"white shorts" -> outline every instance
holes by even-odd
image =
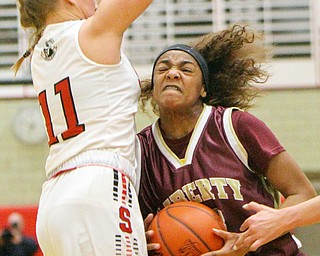
[[[147,255],[147,250],[145,234],[143,222],[139,207],[136,193],[130,181],[124,174],[110,167],[101,165],[87,165],[71,171],[64,172],[57,176],[45,182],[43,186],[39,206],[36,229],[40,247],[45,256],[94,256],[139,255],[143,256]]]

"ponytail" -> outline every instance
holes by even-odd
[[[32,53],[36,44],[37,44],[40,39],[44,29],[44,27],[40,29],[36,32],[30,37],[29,41],[33,41],[32,46],[27,50],[24,53],[15,63],[11,68],[15,73],[14,72],[15,77],[17,73],[24,60],[28,58]]]
[[[14,72],[14,76],[16,76],[17,73],[24,60],[30,56],[31,54],[31,49],[27,49],[29,50],[26,50],[24,54],[19,58],[11,68]]]
[[[37,44],[41,37],[46,25],[46,19],[49,13],[56,9],[57,3],[59,1],[53,0],[49,1],[45,0],[18,0],[20,17],[20,22],[21,26],[25,29],[31,29],[32,31],[29,37],[29,48],[16,62],[11,68],[15,73],[15,77],[17,73],[24,60],[29,57],[32,53],[36,44]]]

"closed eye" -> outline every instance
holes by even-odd
[[[157,71],[162,72],[169,70],[169,68],[165,67],[160,67],[162,68],[158,68]]]

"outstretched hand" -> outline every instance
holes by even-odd
[[[144,226],[146,231],[145,233],[147,242],[147,248],[148,252],[152,251],[157,250],[160,248],[160,244],[156,243],[148,243],[148,242],[153,235],[154,235],[154,231],[152,230],[148,230],[149,227],[154,217],[155,216],[151,213],[145,218],[144,222]]]
[[[213,229],[214,233],[219,236],[223,239],[225,243],[223,247],[219,250],[214,251],[203,254],[202,256],[244,256],[248,251],[246,248],[242,247],[235,251],[234,246],[235,242],[239,239],[239,237],[241,234],[229,232],[222,230]]]
[[[250,202],[250,203],[243,206],[244,209],[257,212],[244,221],[240,228],[241,231],[244,231],[240,236],[238,240],[234,245],[235,249],[244,247],[249,248],[249,251],[255,251],[261,246],[275,239],[283,234],[285,230],[282,227],[281,223],[287,219],[283,218],[279,210],[260,204],[254,202]]]

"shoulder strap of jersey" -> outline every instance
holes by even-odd
[[[245,149],[238,138],[233,127],[232,120],[232,113],[234,110],[238,110],[243,111],[238,108],[232,107],[226,109],[223,115],[223,124],[226,136],[229,143],[231,147],[239,159],[250,171],[255,172],[249,167],[248,162],[248,155]]]
[[[234,110],[238,110],[242,111],[241,109],[232,107],[233,108],[227,108],[224,113],[223,116],[223,124],[227,139],[231,147],[241,162],[252,172],[255,172],[249,167],[248,162],[248,155],[245,149],[238,138],[233,127],[232,120],[232,113]],[[264,176],[260,176],[261,180],[262,183],[266,190],[273,196],[274,200],[274,204],[275,208],[279,207],[281,203],[281,193],[276,190],[273,187]]]

